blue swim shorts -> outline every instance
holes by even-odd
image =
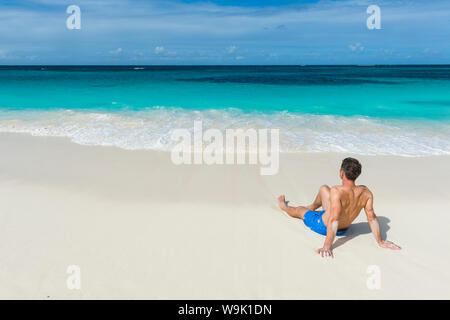
[[[308,211],[304,214],[304,218],[303,220],[304,224],[308,227],[313,231],[319,234],[324,235],[326,236],[327,232],[327,228],[323,221],[322,216],[325,212],[325,210],[321,211]],[[342,235],[348,229],[344,229],[337,232],[336,235]]]

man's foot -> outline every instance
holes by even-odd
[[[278,197],[278,204],[281,210],[286,211],[287,207],[286,201],[285,199],[285,195],[282,195]]]

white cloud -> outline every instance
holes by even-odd
[[[395,50],[393,49],[381,49],[381,52],[385,55],[393,55],[395,52]]]
[[[123,49],[121,48],[117,48],[117,49],[109,51],[110,54],[117,55],[122,53],[123,51]]]
[[[226,50],[228,54],[230,54],[234,53],[237,49],[239,47],[233,45],[233,46],[226,47],[228,48]]]
[[[362,44],[358,42],[359,43],[354,44],[350,44],[349,47],[350,51],[355,52],[363,52],[365,50],[364,46],[360,45]]]
[[[438,54],[441,53],[437,50],[434,50],[429,48],[425,48],[423,51],[424,54]]]
[[[156,46],[154,50],[154,53],[157,55],[163,53],[165,50],[166,49],[162,46]]]

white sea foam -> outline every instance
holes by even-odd
[[[280,148],[282,152],[344,152],[371,155],[388,155],[417,156],[450,154],[450,126],[449,122],[431,121],[422,122],[401,120],[383,120],[364,117],[346,117],[322,115],[308,115],[285,112],[271,113],[246,113],[236,109],[218,110],[187,110],[179,108],[153,107],[142,111],[98,112],[64,110],[46,111],[0,111],[0,132],[14,132],[29,133],[36,136],[59,136],[68,137],[78,144],[91,145],[114,146],[126,149],[143,149],[170,150],[176,142],[170,140],[174,129],[186,128],[192,131],[194,120],[202,120],[204,129],[215,128],[222,130],[235,128],[280,128]]]

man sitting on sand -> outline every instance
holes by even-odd
[[[292,217],[302,219],[306,226],[318,233],[326,236],[324,246],[316,251],[324,257],[333,257],[332,246],[335,236],[343,234],[359,214],[363,207],[364,208],[370,227],[375,238],[380,247],[396,250],[402,249],[391,241],[382,241],[378,220],[373,208],[373,193],[365,186],[361,185],[359,186],[355,185],[355,181],[361,172],[361,165],[358,160],[351,158],[347,158],[342,161],[340,172],[340,176],[342,180],[342,185],[331,187],[325,185],[321,186],[314,202],[307,207],[303,206],[294,207],[288,206],[284,194],[278,198],[279,208]],[[322,206],[323,211],[314,211]]]

